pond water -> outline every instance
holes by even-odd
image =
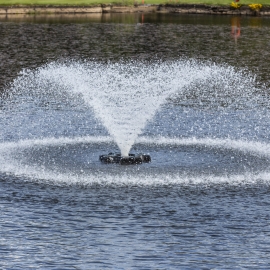
[[[269,264],[270,238],[270,175],[269,100],[270,18],[163,14],[93,14],[89,15],[17,15],[0,18],[0,122],[1,126],[0,139],[0,214],[0,269],[6,269],[244,269],[267,269]],[[98,155],[114,151],[130,151],[134,153],[143,152],[151,154],[152,163],[130,166],[100,163]]]

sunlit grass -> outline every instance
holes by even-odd
[[[115,0],[0,0],[0,5],[72,5],[77,6],[77,5],[81,6],[86,5],[91,5],[99,3],[99,4],[103,3],[105,4],[113,2]],[[118,1],[120,2],[122,0]]]
[[[124,5],[129,5],[134,3],[141,4],[143,0],[0,0],[0,5],[66,5],[83,6],[99,4],[103,4],[118,3]],[[144,4],[163,4],[167,3],[176,4],[198,4],[217,5],[221,5],[230,6],[231,0],[227,1],[221,0],[144,0]],[[260,4],[270,6],[270,0],[240,0],[239,4],[243,5],[256,4]]]

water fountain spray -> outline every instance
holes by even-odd
[[[231,67],[225,67],[209,63],[203,63],[193,60],[182,60],[171,62],[161,62],[145,63],[133,61],[120,63],[116,63],[78,62],[72,61],[64,63],[54,62],[41,67],[33,71],[24,70],[19,78],[13,83],[13,90],[20,92],[26,89],[45,95],[51,89],[56,89],[61,93],[73,96],[79,96],[85,104],[93,109],[97,118],[101,121],[120,149],[120,154],[115,155],[114,161],[118,160],[117,156],[134,158],[130,154],[130,150],[137,138],[142,132],[148,121],[150,121],[162,104],[166,102],[167,98],[175,95],[179,95],[188,88],[197,87],[209,87],[218,81],[224,91],[231,89],[237,85],[237,92],[245,91],[246,84],[250,83],[247,79],[244,84],[240,76],[235,76],[235,70]],[[106,161],[109,158],[107,154]],[[250,76],[250,80],[254,79]],[[148,157],[148,161],[152,158]]]

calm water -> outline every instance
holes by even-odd
[[[270,236],[270,175],[269,100],[270,18],[262,18],[162,15],[108,15],[85,16],[22,16],[0,17],[0,122],[1,126],[0,139],[0,269],[265,269],[269,268]],[[151,74],[158,71],[157,62],[166,66],[158,76],[157,91],[171,93],[148,120],[131,151],[151,153],[153,163],[136,166],[103,165],[98,160],[99,154],[119,150],[109,134],[105,119],[110,116],[106,108],[115,105],[110,96],[130,83],[130,87],[151,89]],[[122,77],[112,77],[109,86],[116,91],[108,92],[106,78],[113,64]],[[136,103],[125,93],[132,108],[125,108],[121,98],[117,99],[127,113],[127,119],[135,114]],[[85,92],[90,89],[101,100],[100,106],[86,101]],[[141,115],[147,115],[154,107],[139,89],[142,103],[147,103]],[[188,58],[193,60],[191,71],[183,68]],[[180,86],[171,91],[170,76]],[[190,78],[190,84],[182,87],[184,77]],[[117,127],[125,129],[132,127],[117,122]],[[160,101],[158,96],[153,95],[153,102]],[[93,86],[104,91],[103,97]],[[176,67],[180,71],[171,70],[171,66]]]

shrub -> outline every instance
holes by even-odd
[[[232,2],[230,6],[232,7],[230,8],[237,9],[241,7],[241,5],[235,2]]]
[[[249,6],[251,10],[258,11],[262,8],[262,4],[250,4]]]

